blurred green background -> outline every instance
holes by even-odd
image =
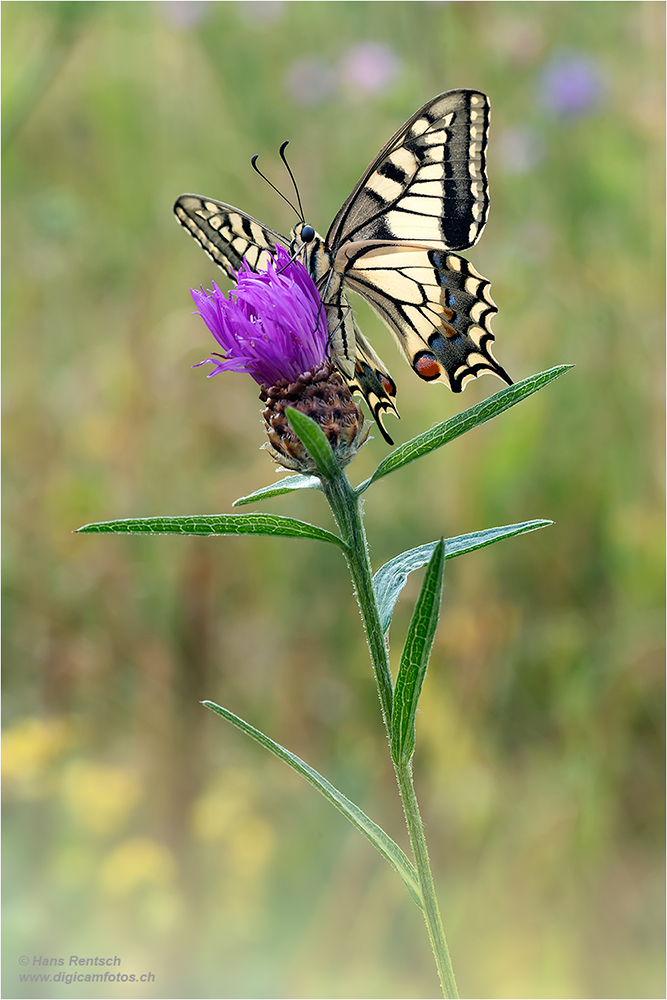
[[[5,997],[435,997],[439,991],[421,916],[393,872],[326,802],[285,767],[198,705],[201,698],[216,699],[303,756],[406,844],[368,659],[343,560],[326,546],[289,540],[83,537],[70,532],[84,522],[118,517],[229,511],[234,499],[272,481],[252,379],[191,369],[213,346],[187,290],[223,276],[171,217],[175,195],[189,190],[228,201],[285,233],[295,219],[249,166],[253,152],[278,185],[290,190],[276,152],[286,137],[308,220],[323,233],[363,169],[395,129],[426,100],[447,88],[477,87],[491,96],[491,221],[470,259],[493,284],[497,357],[516,380],[564,361],[577,367],[539,395],[374,488],[366,497],[367,523],[375,567],[401,550],[432,539],[535,517],[553,517],[554,527],[448,563],[441,623],[418,720],[417,780],[445,925],[462,997],[663,997],[662,557],[663,95],[663,3],[410,3],[400,2],[4,3],[5,659]],[[361,307],[360,321],[397,380],[402,421],[390,426],[399,443],[501,387],[482,378],[458,397],[414,378],[373,313]],[[35,957],[120,956],[123,972],[156,976],[146,987],[19,983]],[[294,495],[263,507],[330,525],[322,497]],[[378,433],[349,470],[359,482],[388,451]],[[398,651],[420,580],[409,582],[392,629]]]

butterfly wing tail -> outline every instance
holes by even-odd
[[[390,446],[394,444],[384,425],[385,415],[389,413],[401,419],[395,403],[396,386],[382,361],[355,324],[356,360],[353,378],[349,382],[350,391],[363,396],[384,438]]]

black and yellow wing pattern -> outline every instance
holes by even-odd
[[[458,393],[470,379],[489,371],[511,385],[511,379],[491,354],[492,334],[490,322],[497,310],[489,292],[490,284],[457,252],[475,245],[487,221],[489,202],[486,160],[490,105],[484,93],[457,89],[438,96],[422,107],[397,131],[366,170],[334,220],[324,240],[302,221],[294,228],[289,241],[231,205],[194,195],[182,195],[174,205],[177,217],[219,266],[233,277],[243,258],[253,267],[261,267],[278,242],[298,253],[318,286],[327,312],[332,358],[354,391],[362,392],[385,438],[392,443],[381,421],[386,411],[397,413],[394,402],[396,387],[384,364],[357,327],[345,293],[352,290],[367,300],[389,328],[411,367],[425,381],[442,381]]]
[[[208,198],[193,194],[184,194],[179,197],[173,208],[178,220],[191,234],[211,258],[217,264],[234,280],[244,259],[254,271],[265,265],[275,252],[276,242],[286,247],[287,241],[252,217],[230,205]]]

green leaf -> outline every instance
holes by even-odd
[[[211,701],[206,700],[201,703],[224,718],[287,764],[327,798],[373,845],[398,873],[405,883],[414,901],[422,908],[422,899],[415,867],[396,843],[354,803],[338,790],[326,779],[301,759],[231,712]]]
[[[333,543],[346,550],[347,546],[340,537],[324,529],[290,517],[260,513],[233,515],[198,515],[171,517],[157,517],[126,519],[88,524],[76,530],[82,533],[100,533],[107,532],[128,534],[133,533],[198,535],[207,536],[252,534],[257,535],[308,538]]]
[[[513,406],[548,384],[569,369],[572,365],[562,365],[530,377],[520,382],[501,390],[482,402],[439,424],[408,442],[396,448],[377,468],[371,477],[357,487],[357,494],[363,493],[372,483],[440,447],[469,430],[489,420]]]
[[[391,751],[393,760],[399,765],[410,762],[415,746],[415,724],[417,708],[439,619],[445,552],[445,542],[441,539],[436,545],[428,565],[409,628],[396,681],[391,724]]]
[[[335,458],[330,444],[326,436],[318,424],[309,417],[293,407],[286,407],[285,409],[290,425],[303,444],[316,465],[319,473],[328,480],[336,479],[340,474],[340,467]]]
[[[439,543],[435,541],[405,551],[384,564],[374,575],[373,584],[379,611],[382,628],[385,634],[389,628],[394,608],[411,572],[420,568],[428,562]],[[539,519],[493,528],[454,537],[446,540],[446,559],[450,559],[491,544],[497,541],[541,528],[553,524],[550,520]]]
[[[319,477],[312,475],[298,475],[285,477],[271,485],[260,489],[233,502],[233,507],[255,503],[273,497],[289,493],[296,490],[305,489],[321,489],[321,483]]]

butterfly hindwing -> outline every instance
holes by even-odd
[[[489,204],[486,158],[489,118],[489,102],[485,95],[477,91],[459,90],[440,95],[419,109],[390,140],[364,173],[330,228],[326,242],[334,255],[345,242],[379,239],[383,241],[404,240],[440,248],[466,249],[477,241],[486,222]]]
[[[231,278],[236,279],[236,274],[244,258],[254,270],[265,265],[275,253],[276,243],[287,245],[285,239],[250,216],[236,208],[213,199],[185,193],[179,197],[174,206],[174,211],[179,221],[191,234],[208,254]]]
[[[399,414],[395,404],[396,386],[382,361],[355,324],[355,335],[356,355],[354,375],[348,382],[351,392],[362,394],[384,438],[391,446],[394,442],[384,426],[384,417],[386,413],[392,413],[398,418]]]
[[[420,377],[428,381],[444,381],[453,392],[459,392],[470,379],[485,371],[491,372],[509,383],[510,379],[492,355],[490,346],[494,339],[489,322],[498,310],[489,293],[490,284],[463,257],[448,251],[412,247],[394,243],[382,245],[374,244],[347,247],[346,286],[366,299],[390,328],[409,363]]]

